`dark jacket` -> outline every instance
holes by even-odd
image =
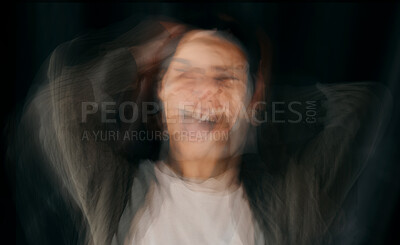
[[[144,159],[158,159],[159,143],[151,141],[124,141],[122,136],[115,140],[95,140],[94,132],[137,130],[148,130],[148,125],[118,121],[114,123],[102,123],[101,110],[87,115],[84,120],[82,112],[82,102],[113,102],[116,107],[128,99],[141,104],[144,84],[147,80],[140,80],[135,61],[128,49],[132,39],[119,39],[94,50],[84,48],[92,42],[90,38],[68,42],[58,47],[48,60],[37,78],[40,85],[33,91],[13,133],[16,137],[8,152],[16,164],[16,199],[19,218],[25,237],[34,244],[38,241],[42,244],[110,244],[115,234],[124,234],[121,223],[129,223],[129,219],[121,220],[122,213],[130,202],[134,202],[134,207],[128,217],[133,217],[142,203],[147,192],[148,182],[138,171],[140,162]],[[314,123],[305,122],[278,124],[271,122],[264,123],[257,127],[257,145],[256,154],[243,154],[240,176],[255,218],[262,229],[267,244],[324,244],[335,243],[344,232],[354,227],[347,227],[343,203],[376,146],[388,112],[381,99],[388,95],[386,90],[373,83],[345,83],[324,85],[320,84],[299,88],[285,87],[275,88],[275,98],[286,102],[297,101],[304,102],[315,101],[315,107],[303,108],[304,112],[312,109],[316,114]],[[142,191],[138,197],[131,196],[132,184],[137,179]],[[83,56],[88,59],[75,58]]]

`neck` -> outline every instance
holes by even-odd
[[[192,179],[196,179],[205,180],[222,174],[232,167],[236,171],[239,161],[238,157],[234,158],[220,159],[213,159],[205,158],[203,159],[189,160],[178,158],[172,154],[168,154],[167,163],[176,173],[183,177]]]

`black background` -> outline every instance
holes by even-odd
[[[397,226],[400,220],[399,211],[396,207],[400,205],[399,193],[400,187],[400,167],[398,145],[400,134],[398,126],[400,104],[396,96],[400,95],[399,87],[400,77],[400,4],[396,3],[291,3],[224,3],[215,4],[151,3],[121,3],[117,4],[103,3],[93,4],[75,3],[18,3],[11,11],[15,11],[14,18],[5,23],[6,28],[15,30],[15,43],[16,75],[14,83],[8,82],[9,89],[3,89],[3,97],[10,105],[3,109],[4,119],[1,126],[12,112],[21,107],[36,73],[44,61],[58,45],[93,30],[105,27],[124,20],[133,15],[161,14],[177,17],[193,14],[207,15],[211,10],[234,15],[239,21],[262,26],[270,38],[273,46],[272,81],[276,84],[305,84],[356,81],[374,81],[386,85],[394,97],[393,111],[391,121],[376,152],[358,182],[361,191],[356,192],[360,208],[356,214],[366,232],[361,244],[400,244]],[[16,219],[12,191],[15,178],[11,172],[7,175],[1,176],[1,214],[5,235],[12,236],[15,226],[19,244],[25,244],[23,234]],[[2,152],[6,149],[7,141],[2,141]]]

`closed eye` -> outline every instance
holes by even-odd
[[[181,71],[181,74],[178,75],[178,78],[190,79],[194,79],[196,78],[196,74],[193,72],[189,71],[185,70],[187,71]]]
[[[214,78],[216,79],[215,80],[219,81],[223,81],[232,80],[230,81],[235,80],[239,80],[237,77],[233,76],[218,76]]]
[[[185,68],[184,68],[176,68],[173,70],[180,72],[185,72],[189,70]]]

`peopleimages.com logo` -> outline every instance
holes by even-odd
[[[268,122],[277,123],[306,123],[310,124],[317,123],[321,115],[317,115],[322,101],[310,100],[308,101],[274,101],[269,103],[263,102],[254,103],[250,108],[243,104],[235,107],[235,110],[230,110],[229,106],[218,110],[218,113],[225,113],[234,111],[234,113],[239,115],[247,121],[259,124]],[[139,104],[130,101],[126,101],[118,105],[116,102],[82,102],[81,111],[81,119],[82,123],[86,123],[88,119],[91,115],[96,115],[100,114],[101,123],[115,123],[119,122],[126,123],[135,123],[139,120],[143,123],[147,123],[151,117],[162,111],[167,105],[162,106],[155,102],[143,102]],[[211,107],[204,106],[200,108],[192,103],[181,103],[172,109],[190,111],[196,106],[196,110],[200,110],[209,116],[210,115],[216,114],[216,110]],[[168,118],[162,117],[163,123],[190,123],[190,120],[177,120],[173,118]],[[238,117],[227,117],[227,121]],[[265,109],[258,110],[260,107]]]

